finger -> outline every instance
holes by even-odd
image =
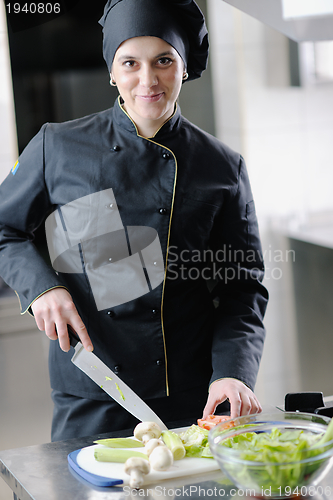
[[[35,302],[31,307],[34,317],[36,324],[39,330],[45,332],[46,330],[46,326],[44,318],[44,315],[38,310],[39,309],[35,310]]]
[[[88,352],[92,352],[93,350],[93,345],[86,328],[79,315],[77,315],[77,317],[72,319],[71,323],[70,324],[79,337],[84,347]]]
[[[241,405],[240,414],[241,416],[246,415],[253,413],[252,408],[253,410],[253,407],[251,399],[246,395],[244,395],[241,401]]]
[[[45,322],[44,322],[43,318],[42,318],[35,316],[34,316],[36,324],[39,330],[45,332],[46,330],[45,326]]]
[[[67,323],[62,321],[58,321],[56,326],[57,334],[59,341],[60,348],[65,352],[68,352],[70,349],[70,343],[68,331],[67,327]]]
[[[215,410],[217,405],[213,397],[212,397],[210,393],[208,396],[207,402],[204,408],[202,418],[205,419],[209,416],[208,415],[214,414]]]
[[[208,400],[205,407],[203,411],[202,419],[205,419],[210,415],[214,414],[215,410],[217,405],[212,403],[212,402]]]
[[[206,405],[203,411],[203,415],[202,418],[204,419],[208,417],[208,415],[210,415],[214,414],[217,407],[220,404],[226,400],[226,395],[224,394],[223,393],[222,397],[216,398],[216,396],[214,396],[214,392],[213,391],[209,393],[209,394]]]
[[[262,408],[260,403],[256,397],[254,396],[252,403],[252,412],[250,413],[258,413],[262,412]]]
[[[233,393],[229,396],[230,408],[230,414],[231,418],[235,418],[241,415],[242,401],[242,400],[239,393]]]
[[[50,340],[57,340],[58,338],[58,337],[55,325],[53,321],[43,321],[44,325],[44,329],[45,333]]]

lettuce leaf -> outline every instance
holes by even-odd
[[[214,458],[210,450],[208,442],[208,435],[209,431],[198,426],[193,424],[192,426],[188,428],[185,432],[180,435],[185,448],[187,457],[206,458]]]

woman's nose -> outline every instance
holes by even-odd
[[[141,68],[140,79],[140,84],[144,87],[149,88],[157,84],[158,80],[156,73],[152,67],[147,65],[146,67],[146,65]]]

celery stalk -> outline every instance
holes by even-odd
[[[178,434],[175,433],[171,431],[162,431],[162,438],[165,444],[171,451],[173,455],[174,460],[179,460],[185,457],[186,451],[182,441]]]
[[[143,453],[128,449],[112,448],[104,447],[106,448],[96,448],[94,452],[94,456],[97,461],[106,462],[110,462],[125,463],[128,458],[135,457],[139,457],[148,460],[148,456]]]
[[[333,418],[332,418],[324,434],[318,442],[314,443],[313,447],[314,446],[318,447],[316,446],[322,445],[328,442],[333,439]]]
[[[106,446],[110,448],[131,448],[144,447],[144,445],[142,442],[135,439],[127,438],[109,438],[107,439],[103,439],[94,441],[94,443],[99,444]]]

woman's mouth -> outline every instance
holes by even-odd
[[[137,97],[145,102],[151,103],[154,102],[158,102],[162,97],[164,93],[162,92],[160,93],[159,93],[151,95],[138,95]]]

